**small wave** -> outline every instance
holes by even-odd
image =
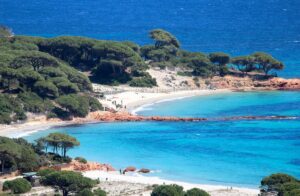
[[[131,113],[131,114],[136,115],[137,115],[138,112],[149,110],[153,110],[153,108],[148,106],[153,106],[155,104],[167,102],[178,100],[179,100],[187,98],[194,96],[195,95],[190,95],[192,96],[185,96],[172,98],[164,99],[151,103],[142,105],[143,106],[137,107],[138,108],[132,110]]]
[[[179,100],[191,97],[192,96],[183,96],[181,97],[177,97],[173,98],[165,99],[155,102],[156,103],[170,102],[171,101]]]
[[[47,127],[40,128],[32,130],[33,131],[18,132],[15,133],[10,136],[13,138],[21,138],[31,135],[35,133],[43,130],[47,130],[51,128],[51,126],[47,126]]]
[[[291,41],[286,41],[289,43],[300,43],[300,40],[293,40]]]
[[[162,171],[160,170],[151,170],[150,173],[162,173]]]
[[[152,110],[154,108],[149,107],[155,104],[153,103],[150,104],[146,104],[136,108],[131,111],[131,114],[136,115],[137,115],[138,112],[149,110]]]

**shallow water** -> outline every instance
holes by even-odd
[[[230,121],[208,122],[142,122],[108,123],[91,124],[71,127],[56,128],[36,133],[25,138],[32,140],[54,131],[65,132],[75,137],[81,142],[81,146],[68,152],[72,156],[83,156],[90,160],[110,163],[117,168],[123,168],[130,165],[140,168],[144,167],[155,171],[151,175],[173,180],[177,180],[190,182],[241,186],[252,187],[257,187],[262,177],[277,172],[285,172],[300,177],[300,120],[264,120],[262,121]],[[283,115],[300,116],[300,92],[250,92],[248,93],[231,93],[198,97],[159,103],[151,106],[151,110],[143,110],[140,114],[149,115],[206,116],[212,117],[246,115]]]

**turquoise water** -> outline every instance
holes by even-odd
[[[68,152],[72,156],[83,156],[90,160],[110,163],[116,168],[123,168],[130,165],[148,168],[154,171],[151,175],[167,179],[184,181],[196,183],[203,183],[252,187],[257,187],[262,177],[277,172],[285,172],[300,177],[300,120],[265,120],[261,121],[227,121],[205,122],[136,122],[114,123],[102,123],[50,129],[25,137],[31,141],[54,131],[64,132],[73,135],[81,142],[81,146]],[[189,98],[158,103],[147,107],[141,114],[148,115],[206,116],[212,117],[246,115],[285,115],[300,116],[300,92],[252,92],[250,93],[232,93]]]

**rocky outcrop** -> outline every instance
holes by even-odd
[[[296,116],[238,116],[228,117],[212,118],[190,117],[176,117],[154,116],[143,116],[133,115],[129,113],[125,112],[119,112],[115,113],[107,112],[94,112],[92,116],[94,120],[101,121],[109,122],[116,121],[122,122],[127,121],[157,121],[178,122],[190,122],[211,121],[224,121],[245,120],[264,120],[293,119],[297,119],[300,117]]]
[[[139,170],[138,173],[150,173],[150,170],[145,168],[143,168]]]
[[[54,170],[59,170],[76,171],[89,171],[93,170],[110,171],[116,171],[111,165],[98,163],[94,162],[81,163],[81,162],[74,160],[71,163],[58,165],[54,165],[52,168],[56,169]]]
[[[132,166],[130,166],[126,168],[123,172],[123,174],[127,173],[128,172],[135,172],[136,170],[136,168]]]
[[[263,87],[268,89],[268,88],[272,90],[274,89],[279,90],[300,90],[300,79],[289,79],[277,78],[274,78],[264,81],[257,82],[257,81],[254,83],[255,87]]]

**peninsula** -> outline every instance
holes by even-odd
[[[296,90],[300,90],[300,79],[286,79],[278,77],[276,72],[284,69],[284,64],[274,57],[264,52],[257,52],[244,56],[232,57],[228,54],[221,52],[207,54],[200,52],[192,52],[181,49],[180,43],[175,36],[165,30],[159,29],[152,30],[149,34],[154,43],[150,45],[141,46],[129,41],[110,41],[93,39],[84,37],[66,36],[48,38],[14,35],[8,27],[0,27],[0,135],[8,137],[22,137],[35,131],[44,130],[50,127],[77,124],[100,122],[125,121],[173,121],[190,122],[217,121],[299,119],[299,116],[230,116],[217,118],[201,117],[182,117],[142,116],[137,114],[140,106],[167,99],[175,99],[193,96],[202,96],[220,93],[229,93],[237,91]],[[23,151],[36,158],[41,155],[54,160],[57,156],[62,163],[70,162],[65,160],[65,155],[58,154],[58,149],[67,152],[66,147],[71,148],[79,145],[75,138],[59,135],[51,138],[51,133],[47,141],[39,141],[46,145],[30,144],[20,139],[1,138],[7,152],[11,146],[17,146],[12,157],[17,159],[21,157]],[[118,181],[130,182],[127,188],[133,183],[138,183],[135,177],[84,170],[88,168],[96,169],[115,170],[109,165],[103,164],[79,163],[82,159],[71,162],[72,167],[81,168],[85,177],[71,173],[67,174],[88,182],[87,188],[90,189],[95,184],[84,177],[104,180],[108,178]],[[151,182],[173,184],[177,182],[160,180],[149,178],[139,178],[142,185],[134,185],[141,186],[146,195],[167,187],[148,187]],[[196,185],[181,183],[186,190],[195,187],[204,188],[212,195],[222,195],[231,191],[222,186]],[[258,190],[239,188],[235,188],[231,195],[257,195]],[[47,173],[39,173],[44,177],[55,177],[60,178],[61,173]],[[57,150],[50,155],[44,152],[48,145]],[[271,185],[268,180],[264,185],[270,185],[267,191],[271,190]],[[293,177],[286,177],[298,185]],[[36,165],[29,170],[36,170],[40,165]],[[3,170],[7,165],[0,161]],[[44,181],[44,185],[54,185]],[[9,159],[12,166],[15,160]],[[275,178],[285,178],[280,175]],[[76,194],[80,190],[73,190]],[[29,151],[23,150],[28,147]]]

